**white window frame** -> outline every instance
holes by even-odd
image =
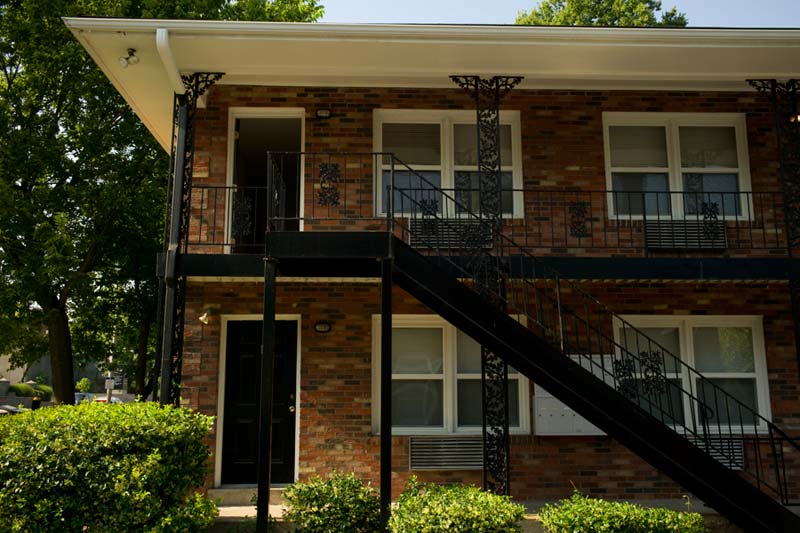
[[[758,415],[771,422],[772,418],[762,316],[738,315],[704,315],[700,316],[684,315],[627,315],[619,317],[637,328],[678,328],[681,354],[673,354],[679,355],[688,366],[695,368],[694,349],[692,335],[692,327],[750,327],[752,332],[754,363],[754,373],[721,373],[701,372],[703,376],[710,378],[756,378],[756,396],[758,404]],[[741,432],[740,424],[726,425],[713,425],[715,431],[719,427],[722,434],[729,433],[736,434]],[[687,390],[697,390],[694,384],[689,388],[689,377],[684,366],[680,376],[682,389]],[[622,325],[619,319],[615,319],[614,328],[614,336],[616,344],[623,345],[619,336]],[[684,398],[684,416],[686,421],[692,420],[688,398]],[[769,429],[761,421],[755,427],[756,432],[765,431]],[[750,433],[747,429],[753,427],[745,424],[745,433]],[[695,413],[695,420],[699,420],[697,413]]]
[[[747,140],[746,115],[742,113],[672,113],[650,112],[602,112],[605,168],[608,211],[609,220],[641,220],[644,215],[633,215],[617,214],[614,209],[610,140],[609,127],[614,126],[652,126],[665,128],[666,139],[668,184],[670,193],[679,193],[683,191],[683,172],[714,173],[738,173],[739,193],[747,193],[752,191]],[[679,127],[716,127],[733,127],[735,131],[738,169],[712,169],[682,168],[679,135]],[[750,220],[753,216],[752,195],[746,195],[743,199],[740,215],[719,215],[722,220]],[[683,203],[675,200],[681,196],[670,197],[671,213],[662,217],[669,219],[681,219],[685,217]],[[646,172],[663,173],[665,169],[661,168],[638,167],[634,168],[622,167],[613,167],[616,172]]]
[[[404,314],[392,316],[392,329],[405,328],[442,328],[443,347],[443,427],[392,427],[392,434],[401,436],[416,435],[472,435],[481,434],[482,427],[457,427],[457,380],[462,376],[468,380],[474,374],[457,374],[457,329],[440,316],[429,314]],[[372,316],[372,430],[375,435],[380,434],[380,382],[381,360],[381,315],[377,314]],[[518,380],[520,426],[510,428],[510,434],[530,434],[530,413],[529,380],[521,373],[508,378]],[[435,379],[436,375],[424,374],[403,375],[403,379]]]
[[[403,124],[440,124],[440,140],[441,160],[440,165],[419,165],[409,164],[415,171],[441,170],[441,189],[455,189],[455,170],[462,170],[463,166],[454,163],[454,124],[476,124],[476,110],[430,110],[408,109],[375,109],[373,113],[373,144],[375,152],[382,152],[383,141],[382,134],[384,123]],[[516,110],[500,111],[500,124],[511,126],[512,162],[502,162],[501,171],[512,173],[513,202],[512,214],[503,214],[504,219],[524,219],[524,210],[522,162],[522,149],[520,119],[520,112]],[[381,184],[382,172],[390,167],[382,163],[382,157],[378,163],[379,167],[374,171],[374,203],[376,216],[386,216],[381,204]]]

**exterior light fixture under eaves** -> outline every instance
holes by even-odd
[[[140,58],[136,54],[136,49],[128,48],[127,51],[128,56],[123,56],[119,57],[118,61],[121,68],[126,68],[129,66],[134,66],[140,62]]]

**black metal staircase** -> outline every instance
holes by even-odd
[[[438,188],[398,160],[394,169],[415,175],[421,187],[411,189],[391,186],[394,204],[390,210],[396,283],[538,384],[747,531],[800,531],[800,517],[788,509],[800,496],[800,445],[781,429],[717,385],[554,270],[541,264],[510,238],[494,234],[494,246],[486,246],[486,234],[499,230],[453,196]]]

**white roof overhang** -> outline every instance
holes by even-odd
[[[418,25],[366,24],[324,24],[65,18],[68,27],[163,146],[167,149],[171,132],[173,92],[180,92],[179,74],[198,72],[225,72],[219,83],[236,85],[406,87],[454,87],[449,75],[524,75],[520,88],[662,90],[747,90],[746,78],[800,78],[800,29],[703,29]],[[118,61],[133,47],[141,62],[123,69]]]

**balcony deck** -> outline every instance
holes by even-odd
[[[656,192],[527,188],[501,190],[502,219],[499,232],[527,253],[547,260],[573,278],[640,279],[786,279],[789,271],[782,193],[773,191],[745,192]],[[302,177],[295,214],[289,214],[280,206],[283,189],[280,155],[269,155],[267,186],[223,185],[196,180],[190,192],[189,235],[184,245],[184,271],[193,275],[228,275],[232,272],[260,275],[260,261],[253,256],[263,256],[268,208],[271,231],[292,233],[306,243],[331,251],[352,243],[346,235],[362,232],[390,232],[424,250],[424,240],[434,240],[436,248],[450,247],[457,256],[459,248],[475,245],[475,239],[493,240],[488,235],[476,235],[475,219],[481,216],[480,191],[470,187],[438,189],[414,170],[383,154],[304,154],[293,159],[299,167],[293,174]],[[341,274],[369,274],[373,269],[348,265]],[[387,192],[375,195],[376,187],[389,189],[388,182],[394,183],[394,198]],[[273,190],[274,204],[269,207],[267,190]],[[381,172],[376,185],[376,169]]]

